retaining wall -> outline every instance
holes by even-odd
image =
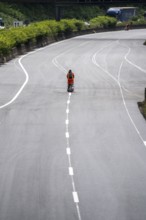
[[[25,44],[22,44],[17,47],[13,48],[10,54],[6,56],[0,57],[0,65],[1,65],[21,55],[23,55],[37,48],[43,47],[48,45],[57,41],[59,41],[70,38],[77,36],[94,33],[104,32],[113,31],[124,30],[125,27],[123,26],[118,26],[118,27],[103,29],[104,28],[93,29],[89,29],[76,32],[70,33],[72,34],[64,35],[63,33],[59,36],[57,38],[53,38],[47,37],[40,39],[34,42],[35,41],[31,41]],[[146,28],[146,25],[135,25],[130,29],[141,29]]]

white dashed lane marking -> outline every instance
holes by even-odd
[[[73,192],[73,198],[75,203],[79,203],[78,193],[77,192]]]
[[[66,132],[66,138],[69,138],[69,132]]]
[[[69,167],[69,175],[73,176],[74,174],[73,168],[71,167]]]
[[[69,124],[69,120],[67,119],[65,122],[66,126],[67,125]]]
[[[79,199],[78,195],[76,191],[74,177],[74,171],[72,166],[71,157],[70,141],[69,128],[69,112],[70,112],[69,108],[71,101],[70,102],[71,97],[71,93],[68,93],[67,105],[66,110],[66,118],[65,122],[66,126],[65,136],[66,138],[66,152],[68,160],[68,164],[69,174],[71,178],[72,188],[72,192],[74,203],[75,203],[78,217],[78,220],[81,220],[81,217],[79,203]],[[66,70],[61,66],[57,60],[57,59],[60,55],[58,56],[52,60],[53,63],[57,68],[65,73],[66,73]]]
[[[66,111],[67,115],[69,113],[69,109],[67,107]]]
[[[66,148],[66,151],[67,155],[71,155],[71,151],[70,148]]]
[[[66,153],[68,158],[68,165],[69,165],[68,169],[70,177],[71,177],[72,189],[73,200],[76,205],[77,212],[78,216],[78,219],[81,220],[81,217],[79,205],[79,199],[78,194],[76,190],[74,178],[74,170],[72,166],[71,157],[70,141],[69,128],[69,108],[70,104],[71,100],[70,102],[71,93],[69,93],[67,103],[66,114],[66,118],[65,122],[66,126],[66,130],[65,134],[67,147],[66,149]]]

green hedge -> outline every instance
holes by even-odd
[[[62,33],[66,34],[67,35],[75,31],[83,30],[84,26],[84,22],[79,20],[73,19],[69,19],[71,20],[64,19],[59,22],[55,20],[44,21],[40,22],[34,23],[26,27],[20,27],[8,29],[1,30],[0,33],[0,56],[7,55],[11,52],[12,48],[28,42],[31,40],[38,40],[45,37],[49,37],[54,39],[60,35]]]
[[[115,27],[117,23],[117,19],[113,18],[114,17],[103,16],[100,16],[96,17],[90,20],[90,27],[93,28],[106,28]]]
[[[8,55],[11,51],[13,47],[17,47],[21,45],[22,44],[28,43],[29,41],[34,40],[36,41],[42,39],[40,38],[49,37],[55,39],[55,38],[61,36],[59,35],[63,34],[67,37],[74,32],[75,32],[87,29],[87,27],[83,21],[75,19],[62,19],[61,21],[51,20],[33,23],[30,25],[25,27],[21,27],[6,29],[0,31],[0,55],[3,56]],[[91,20],[91,24],[90,28],[94,27],[104,27],[102,28],[114,26],[116,23],[116,19],[103,16],[100,16],[96,18]]]
[[[51,20],[44,21],[33,23],[29,26],[13,28],[0,30],[0,56],[4,56],[9,54],[11,51],[13,47],[17,47],[30,41],[38,41],[43,38],[48,37],[52,39],[56,39],[64,34],[66,38],[67,37],[74,32],[75,32],[88,29],[99,28],[108,28],[115,27],[118,21],[114,18],[106,16],[99,16],[92,19],[89,21],[89,25],[87,27],[83,21],[75,19],[62,19],[61,21]],[[146,22],[143,18],[143,20],[133,21],[133,25],[146,24]],[[146,45],[146,40],[144,44]]]
[[[13,28],[5,30],[1,30],[0,33],[0,55],[8,55],[11,51],[13,47],[17,47],[30,41],[31,40],[37,40],[39,37],[48,36],[50,35],[51,37],[51,30],[45,25],[36,23],[30,26],[26,27]]]

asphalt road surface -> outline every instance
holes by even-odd
[[[146,30],[132,30],[126,31],[108,32],[81,36],[50,45],[18,58],[0,67],[0,220],[146,220],[146,122],[140,113],[137,105],[137,101],[143,101],[146,84],[146,47],[142,45],[146,37]],[[75,92],[71,94],[66,92],[66,73],[70,68],[75,74]]]

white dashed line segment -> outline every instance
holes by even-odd
[[[73,192],[73,198],[75,203],[79,203],[78,193],[77,192]]]
[[[67,119],[65,122],[66,126],[67,125],[69,124],[69,120]]]
[[[71,151],[70,148],[66,148],[66,151],[67,155],[71,155]]]
[[[71,93],[69,93],[68,96],[67,104],[66,113],[66,118],[65,122],[66,126],[66,134],[65,132],[66,140],[67,147],[66,150],[66,155],[67,153],[69,167],[68,167],[70,178],[71,176],[72,190],[73,200],[76,205],[77,212],[78,218],[78,220],[81,220],[81,217],[79,205],[79,201],[78,192],[77,194],[75,185],[74,176],[74,171],[72,166],[71,157],[71,152],[69,140],[70,136],[69,135],[69,118],[68,120],[69,114],[69,109],[70,101]]]
[[[65,135],[66,139],[66,152],[68,159],[69,170],[69,174],[71,178],[72,188],[73,199],[76,205],[77,214],[78,218],[78,220],[82,220],[81,217],[79,205],[79,200],[78,195],[75,189],[75,183],[73,175],[74,175],[74,171],[72,166],[71,157],[71,152],[69,140],[70,140],[69,137],[70,139],[69,132],[69,106],[71,101],[70,100],[72,94],[70,93],[68,93],[67,107],[66,110],[66,121],[65,119],[66,129]],[[58,63],[57,58],[61,55],[59,55],[53,59],[52,62],[58,69],[65,73],[66,73],[66,70]]]
[[[74,174],[73,168],[71,167],[69,167],[69,175],[73,176]]]
[[[69,138],[69,132],[66,132],[66,138]]]
[[[67,107],[66,111],[67,115],[69,113],[69,109]]]

